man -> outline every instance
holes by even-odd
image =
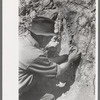
[[[54,21],[48,18],[42,17],[38,17],[33,19],[32,24],[28,29],[28,31],[23,35],[19,37],[19,93],[20,97],[24,93],[28,91],[32,88],[34,88],[35,84],[37,84],[37,81],[40,82],[38,81],[42,82],[39,79],[39,77],[46,77],[50,78],[57,77],[65,72],[70,66],[73,61],[77,60],[80,55],[80,53],[75,50],[69,56],[67,55],[63,55],[59,57],[53,58],[48,58],[46,53],[44,52],[42,48],[46,48],[45,47],[50,41],[53,36],[55,36],[54,31]],[[49,94],[45,95],[44,95],[41,100],[54,100],[54,96]],[[34,100],[36,100],[35,97]]]

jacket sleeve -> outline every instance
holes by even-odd
[[[49,58],[50,60],[58,64],[60,64],[68,60],[68,55],[63,55],[61,56],[56,57],[52,58]]]
[[[36,59],[29,65],[28,70],[31,70],[29,71],[35,72],[48,77],[54,77],[58,75],[59,75],[59,65],[54,62],[50,61],[45,55],[41,55]]]

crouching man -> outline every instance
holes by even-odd
[[[38,76],[51,78],[56,77],[62,74],[70,67],[71,63],[79,58],[80,54],[80,53],[76,51],[78,50],[74,50],[69,56],[67,55],[63,55],[59,57],[49,59],[46,54],[43,50],[42,48],[46,48],[45,47],[50,41],[53,36],[55,36],[54,31],[54,21],[48,18],[40,17],[38,17],[33,19],[32,24],[28,29],[28,31],[24,34],[20,36],[19,37],[19,98],[24,94],[22,93],[28,92],[32,87],[33,89],[37,81],[39,81]],[[55,100],[53,95],[51,94],[47,94],[45,95],[38,100]],[[36,100],[35,97],[31,100]]]

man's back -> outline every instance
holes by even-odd
[[[38,47],[38,43],[32,38],[30,34],[28,34],[26,35],[24,37],[24,35],[20,37],[19,38],[19,62],[20,62],[27,66],[28,67],[31,63],[31,62],[37,58],[38,58],[39,55],[43,55],[43,52],[36,47]]]

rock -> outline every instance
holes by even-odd
[[[30,1],[36,2],[40,1],[38,0],[32,0]]]
[[[33,10],[30,14],[31,19],[32,18],[35,18],[36,16],[36,12],[34,11]]]
[[[27,6],[29,4],[31,0],[25,0]]]
[[[40,16],[44,17],[51,18],[52,15],[57,12],[57,10],[47,9],[49,10],[44,10],[39,12],[37,15]]]
[[[80,17],[79,18],[79,25],[84,26],[82,25],[86,25],[84,24],[88,21],[87,20],[84,16]]]
[[[49,5],[51,2],[51,0],[42,0],[42,4],[44,7]]]
[[[55,21],[57,19],[58,13],[57,11],[55,14],[54,12],[51,16],[51,19]]]

